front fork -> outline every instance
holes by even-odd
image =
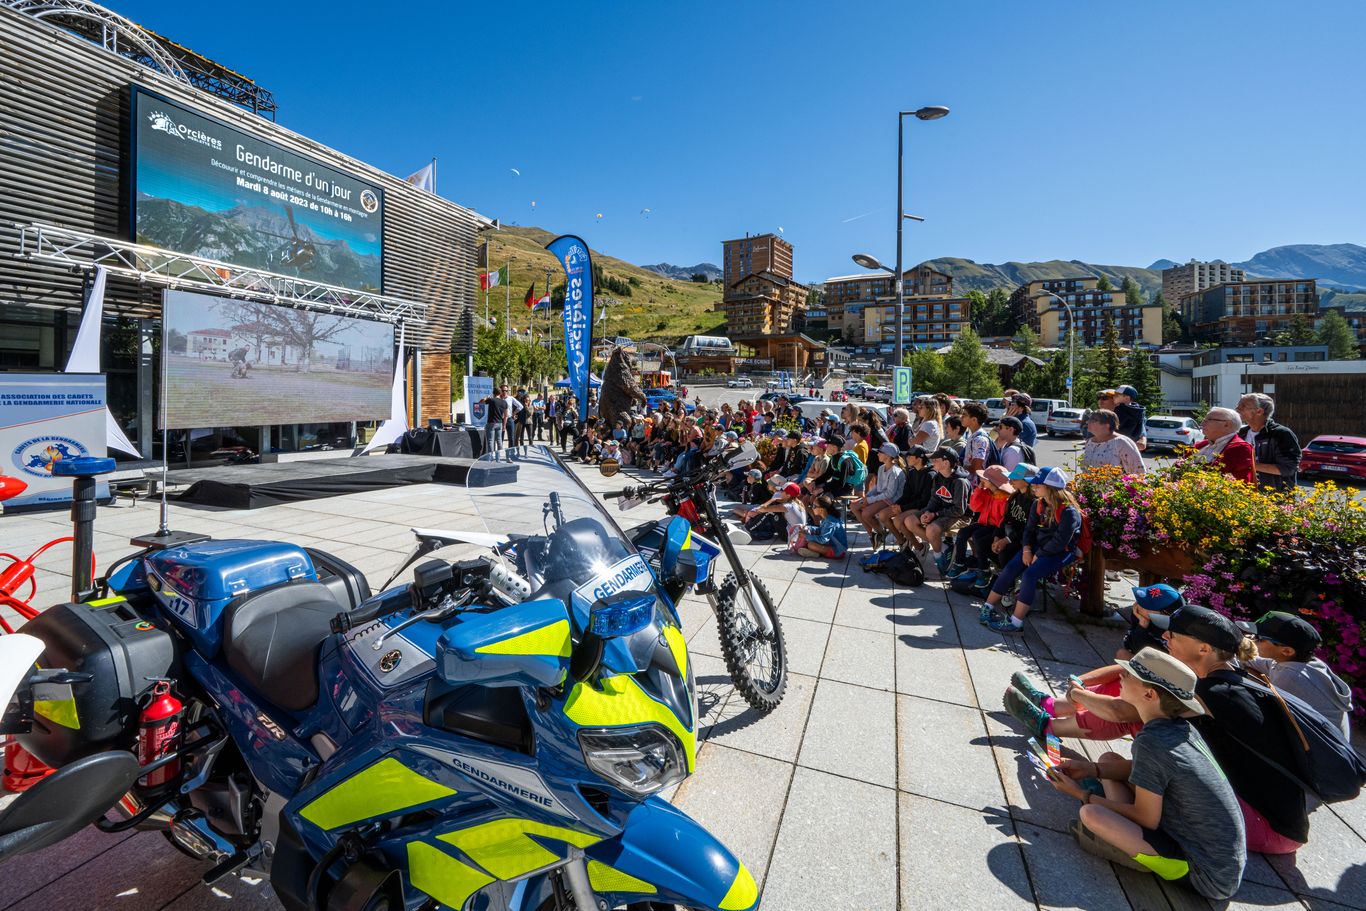
[[[702,500],[703,509],[718,542],[726,556],[737,582],[736,597],[743,591],[750,605],[750,611],[760,632],[768,639],[774,635],[774,626],[764,602],[760,597],[748,572],[742,565],[723,520],[719,515],[712,492],[709,488],[704,495],[697,498]],[[708,595],[714,611],[716,604],[714,595]]]

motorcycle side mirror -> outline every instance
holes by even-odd
[[[554,598],[509,606],[487,614],[465,613],[461,622],[444,631],[437,644],[438,667],[442,678],[451,685],[473,683],[491,687],[519,686],[548,687],[558,686],[566,677],[573,648],[568,610],[562,601]]]
[[[453,580],[454,574],[450,563],[440,560],[432,560],[423,563],[416,567],[410,589],[414,604],[420,607],[436,599],[447,585]]]
[[[620,465],[618,461],[614,459],[603,459],[599,465],[599,470],[601,475],[609,478],[618,474],[620,470]]]
[[[688,585],[696,584],[701,574],[702,566],[696,551],[686,550],[678,554],[674,568],[673,579]]]

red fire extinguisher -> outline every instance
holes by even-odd
[[[157,679],[154,684],[149,703],[141,712],[138,746],[138,761],[144,767],[169,754],[179,750],[182,738],[181,726],[182,702],[171,693],[171,681],[167,679]],[[143,787],[154,788],[164,785],[177,777],[181,765],[177,758],[150,772],[138,780]]]

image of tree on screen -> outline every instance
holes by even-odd
[[[390,324],[263,303],[235,300],[177,291],[167,293],[165,313],[167,348],[167,418],[172,428],[217,426],[225,421],[249,424],[367,420],[387,416],[394,355],[394,329]]]

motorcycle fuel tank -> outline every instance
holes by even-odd
[[[317,581],[316,570],[308,554],[301,547],[281,542],[230,539],[203,542],[156,552],[145,558],[148,584],[171,618],[183,628],[201,654],[210,658],[216,655],[221,644],[221,618],[226,607],[234,599],[250,592],[298,580]]]

